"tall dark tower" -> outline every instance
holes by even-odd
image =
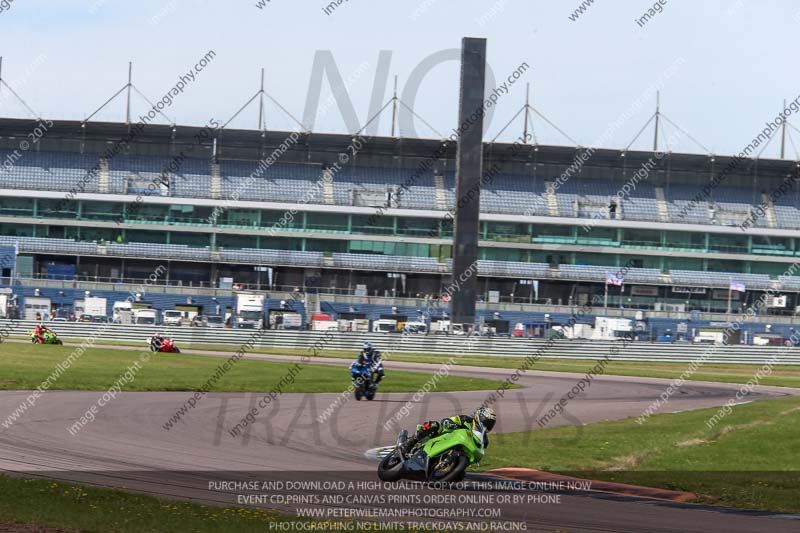
[[[452,296],[451,311],[452,323],[472,325],[475,321],[476,299],[478,286],[477,271],[479,228],[480,195],[482,172],[482,159],[483,109],[485,89],[486,40],[481,38],[463,38],[462,45],[459,108],[459,135],[457,151],[456,182],[456,208],[454,220],[453,255],[453,279],[458,285]]]

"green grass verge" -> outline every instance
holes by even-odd
[[[207,506],[188,502],[167,500],[144,495],[45,480],[11,478],[0,475],[0,531],[5,525],[16,524],[37,527],[24,530],[33,531],[43,527],[59,528],[64,530],[96,533],[187,532],[217,532],[221,533],[260,532],[268,531],[270,522],[305,522],[305,519],[285,517],[269,511],[249,508]]]
[[[227,359],[214,357],[180,354],[152,354],[148,363],[141,363],[133,381],[124,386],[122,390],[139,391],[198,391]],[[74,346],[44,346],[28,344],[4,343],[0,352],[0,390],[31,390],[38,386],[75,350]],[[108,390],[139,358],[143,351],[89,348],[56,381],[50,390]],[[210,390],[218,392],[258,392],[271,390],[297,363],[240,359]],[[349,368],[342,366],[303,364],[299,372],[294,373],[294,382],[284,387],[282,392],[341,392],[350,385]],[[381,385],[380,392],[410,392],[418,390],[431,379],[431,374],[421,372],[391,371]],[[499,386],[500,382],[496,380],[448,375],[436,381],[436,391],[492,390]]]
[[[516,369],[522,364],[522,358],[504,357],[457,356],[437,354],[407,353],[388,353],[387,361],[413,362],[442,364],[453,356],[457,365],[491,368],[501,368]],[[605,366],[605,374],[610,375],[675,379],[685,372],[689,366],[687,363],[613,361]],[[746,383],[762,365],[707,363],[687,378],[693,381],[712,381],[730,383]],[[586,373],[595,366],[597,360],[585,359],[551,359],[543,358],[536,363],[531,370],[561,372]],[[772,367],[771,374],[762,378],[761,384],[766,385],[792,387],[800,388],[800,365],[778,365]],[[248,351],[253,354],[276,355],[308,355],[308,350],[295,348],[257,348]],[[188,349],[234,352],[240,347],[231,345],[187,344],[180,345]],[[354,359],[355,355],[352,351],[323,349],[318,352],[317,357]],[[103,344],[143,346],[141,343],[117,342],[102,340]],[[687,345],[687,350],[699,350],[700,348]],[[82,339],[74,339],[78,344]]]
[[[688,363],[612,361],[603,368],[606,375],[676,379],[690,367]],[[706,363],[690,376],[687,380],[696,381],[710,381],[730,383],[746,383],[763,365]],[[597,364],[597,360],[587,359],[549,359],[543,358],[536,362],[531,370],[540,371],[586,373]],[[772,367],[772,372],[760,380],[761,385],[768,385],[800,388],[800,365],[777,365]],[[458,365],[516,369],[521,365],[521,359],[504,357],[484,357],[464,356],[455,358]],[[445,356],[423,356],[414,354],[404,355],[392,356],[392,360],[416,362],[435,362],[447,360]]]
[[[575,427],[559,427],[527,432],[495,435],[481,468],[525,467],[591,478],[694,492],[699,495],[699,502],[747,508],[800,513],[800,398],[782,398],[739,405],[710,429],[705,422],[720,411],[718,407],[681,413],[656,415],[640,426],[634,418]]]

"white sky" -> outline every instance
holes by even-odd
[[[43,117],[82,120],[125,83],[128,61],[134,61],[134,84],[155,101],[210,48],[218,55],[166,112],[179,124],[202,125],[211,117],[226,121],[258,88],[259,68],[266,68],[267,91],[298,117],[302,118],[315,51],[331,50],[345,78],[366,61],[369,69],[349,89],[361,123],[366,122],[379,50],[392,51],[390,74],[399,76],[401,92],[412,69],[431,53],[459,47],[462,36],[488,37],[489,63],[499,79],[525,61],[533,67],[500,102],[486,137],[491,139],[524,103],[525,81],[533,84],[534,105],[581,144],[590,145],[677,60],[682,60],[675,74],[662,82],[662,112],[717,154],[737,153],[778,113],[782,99],[794,100],[800,93],[800,80],[795,53],[800,22],[800,4],[788,0],[668,1],[661,12],[641,28],[634,22],[653,2],[597,0],[574,22],[568,18],[580,1],[504,0],[412,0],[408,2],[349,0],[326,16],[322,0],[271,0],[263,10],[255,7],[256,0],[151,0],[15,0],[0,15],[0,54],[4,57],[3,76]],[[437,66],[422,84],[414,109],[440,132],[451,131],[456,121],[458,66],[454,61]],[[599,144],[604,147],[625,148],[653,112],[656,100],[650,94],[641,108]],[[315,131],[344,132],[346,128],[337,107],[317,119]],[[539,143],[571,144],[537,117],[535,124]],[[268,128],[289,130],[294,123],[268,103]],[[27,113],[1,90],[0,116],[24,117]],[[120,122],[124,117],[124,98],[96,118]],[[256,128],[256,106],[230,126]],[[671,147],[680,151],[705,152],[685,137]],[[521,120],[499,139],[512,141],[522,130]],[[650,129],[633,147],[646,149],[653,140]],[[770,144],[763,156],[777,157],[779,141]],[[134,112],[144,113],[148,105],[134,96]],[[388,133],[390,114],[383,116],[380,133]],[[420,136],[436,137],[420,123],[416,125]],[[330,92],[324,83],[322,101]],[[800,149],[800,133],[793,134]],[[391,80],[384,99],[390,98]]]

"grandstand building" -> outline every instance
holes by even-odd
[[[161,263],[168,268],[159,282],[214,288],[224,277],[245,288],[401,297],[441,294],[451,281],[456,144],[449,141],[343,135],[149,125],[139,131],[120,123],[53,122],[39,142],[24,143],[38,122],[0,118],[0,247],[18,247],[17,264],[2,271],[3,281],[41,279],[67,276],[79,281],[143,280]],[[607,294],[602,305],[640,309],[726,312],[732,284],[747,290],[733,293],[734,311],[765,293],[788,296],[774,312],[791,313],[799,303],[800,197],[796,183],[798,164],[794,161],[749,159],[739,162],[719,156],[596,149],[587,158],[585,148],[485,143],[478,272],[483,300],[580,306],[598,294]]]

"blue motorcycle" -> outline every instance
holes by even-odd
[[[369,364],[359,365],[356,361],[350,366],[351,376],[353,381],[355,398],[359,401],[363,398],[369,400],[373,400],[377,391],[378,384],[375,378],[375,372]]]

